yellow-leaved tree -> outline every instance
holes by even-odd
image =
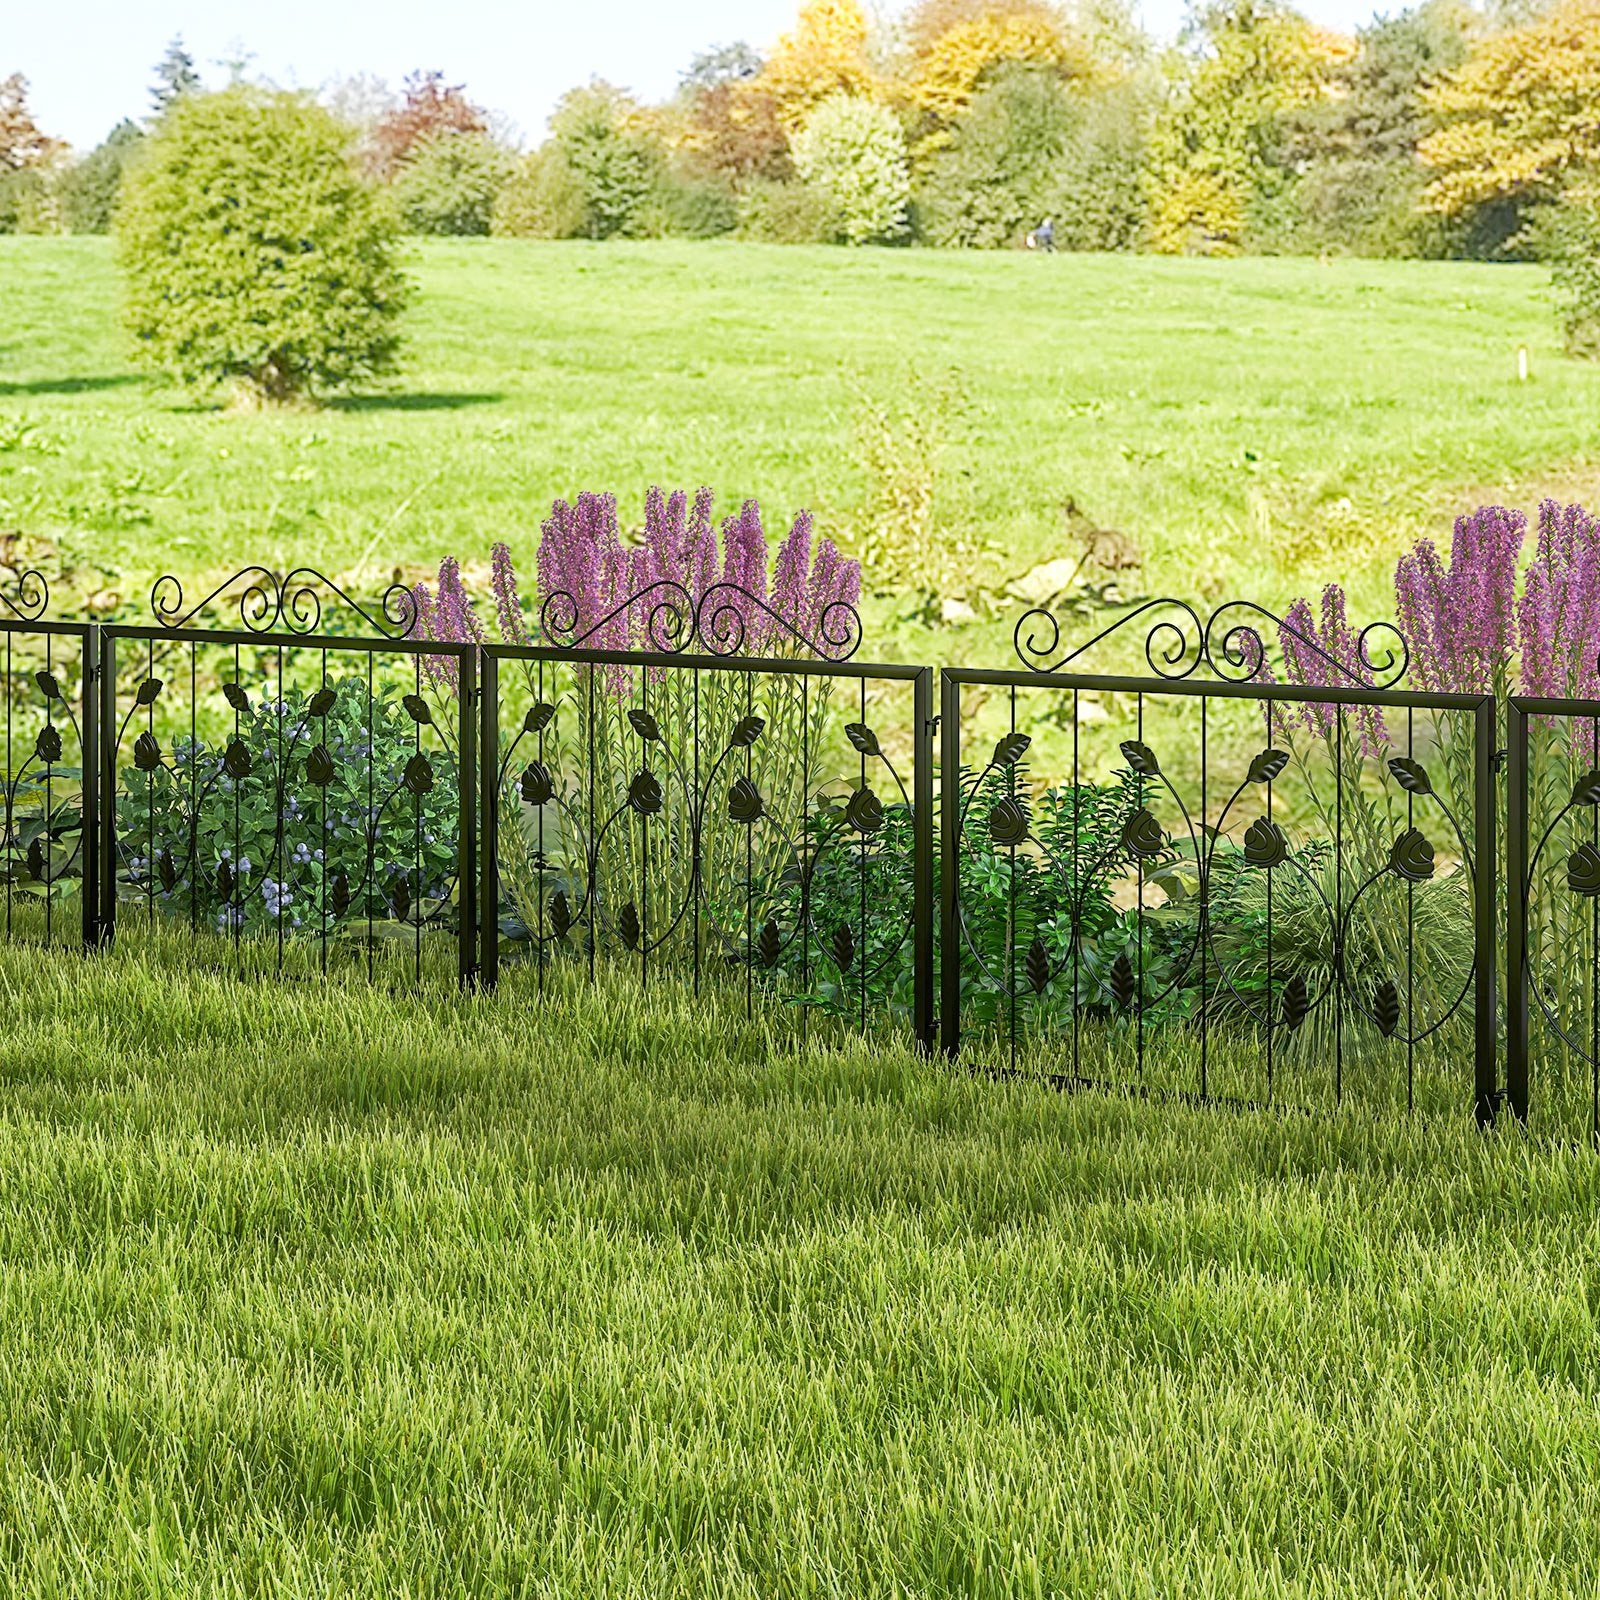
[[[780,121],[791,134],[800,128],[814,107],[835,94],[873,99],[879,88],[871,57],[871,30],[866,12],[858,0],[808,0],[800,9],[794,31],[781,36],[757,82],[776,104]]]
[[[908,88],[909,101],[918,110],[939,121],[947,122],[965,112],[985,78],[1003,63],[1014,62],[1052,67],[1066,76],[1089,78],[1095,66],[1088,48],[1049,7],[1028,5],[1013,8],[991,7],[960,21],[936,38],[915,63]]]
[[[1459,217],[1485,205],[1506,201],[1516,206],[1557,197],[1570,179],[1600,170],[1600,0],[1566,0],[1539,21],[1480,39],[1463,65],[1425,93],[1424,100],[1440,124],[1420,143],[1419,156],[1435,174],[1425,191],[1425,202],[1444,215]]]

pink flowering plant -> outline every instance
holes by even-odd
[[[507,544],[492,547],[489,604],[500,642],[637,656],[637,660],[518,660],[528,712],[545,705],[553,711],[521,744],[502,788],[501,873],[524,926],[541,938],[558,890],[575,917],[587,906],[614,920],[621,906],[681,908],[697,899],[729,940],[746,937],[743,885],[758,882],[763,921],[793,863],[825,745],[832,678],[667,667],[673,653],[740,658],[838,658],[854,648],[861,570],[828,540],[815,540],[811,514],[801,511],[773,553],[755,500],[718,524],[709,488],[693,495],[651,488],[639,538],[624,540],[614,495],[588,493],[556,502],[541,527],[533,591],[525,594]],[[416,587],[419,625],[427,639],[484,643],[489,635],[454,558],[445,559],[435,589]],[[627,824],[632,784],[646,767],[661,779],[660,809],[647,832]],[[737,777],[747,778],[761,798],[761,827],[730,819],[710,784],[724,790]],[[434,692],[447,700],[458,692],[448,659],[427,658]],[[531,758],[542,776],[523,784],[519,776]]]

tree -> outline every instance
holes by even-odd
[[[182,96],[200,91],[203,85],[193,57],[184,46],[181,36],[175,36],[169,43],[161,60],[155,68],[155,80],[151,87],[152,117],[159,118]]]
[[[791,133],[800,127],[814,107],[834,94],[869,98],[876,90],[876,76],[870,61],[870,24],[859,0],[807,0],[800,8],[794,32],[781,36],[759,80],[776,102],[780,120]]]
[[[373,176],[384,182],[393,178],[413,151],[424,142],[445,134],[472,134],[488,132],[488,122],[484,111],[467,100],[462,85],[446,85],[439,70],[412,73],[405,81],[402,103],[379,118],[368,139],[366,158]]]
[[[619,235],[630,236],[646,231],[647,206],[664,167],[664,154],[649,134],[638,105],[625,93],[599,80],[564,96],[550,120],[551,140],[558,160],[582,199],[582,236],[598,239]]]
[[[142,145],[145,137],[139,126],[127,118],[117,125],[100,145],[66,174],[63,184],[64,221],[71,232],[78,234],[104,234],[110,231],[116,204],[126,172]]]
[[[488,235],[499,192],[511,178],[515,158],[485,133],[441,133],[432,135],[413,148],[394,180],[395,195],[405,227],[410,233],[459,236]]]
[[[1600,0],[1565,0],[1547,15],[1527,25],[1481,39],[1463,64],[1424,95],[1440,126],[1420,142],[1421,159],[1434,173],[1425,192],[1426,203],[1446,217],[1462,217],[1483,206],[1503,209],[1507,237],[1517,230],[1528,207],[1558,198],[1568,180],[1600,169],[1600,47]]]
[[[42,166],[56,158],[65,148],[62,142],[45,135],[35,121],[28,104],[28,80],[20,73],[14,73],[0,81],[0,172],[15,171]]]
[[[1426,177],[1417,156],[1430,123],[1422,92],[1465,61],[1476,18],[1457,0],[1429,0],[1425,5],[1374,24],[1358,36],[1358,54],[1335,71],[1331,95],[1316,99],[1291,116],[1291,145],[1304,174],[1302,195],[1306,245],[1320,249],[1346,249],[1373,255],[1437,255],[1449,248],[1449,231],[1419,205]]]
[[[696,54],[680,79],[680,92],[693,96],[756,78],[762,70],[763,62],[759,53],[747,43],[740,41],[729,45],[716,47]]]
[[[1005,63],[1026,63],[1048,67],[1065,76],[1090,77],[1094,65],[1081,41],[1074,39],[1048,7],[1038,6],[1003,10],[985,10],[956,24],[933,41],[916,65],[909,87],[910,102],[919,110],[939,122],[947,123],[966,110],[984,79]]]
[[[396,223],[382,199],[357,173],[349,154],[350,130],[305,97],[240,86],[220,93],[182,95],[150,135],[142,158],[126,180],[116,222],[130,328],[142,359],[194,386],[233,383],[242,397],[276,404],[353,387],[390,368],[398,351],[398,321],[409,287],[396,262]]]
[[[741,80],[719,83],[694,95],[681,136],[682,149],[695,169],[739,184],[755,179],[782,181],[792,176],[787,132],[780,118],[778,101],[760,81]]]
[[[909,184],[904,137],[898,121],[888,109],[863,98],[837,94],[819,103],[792,141],[792,158],[799,177],[827,200],[843,241],[855,245],[893,240],[905,234]]]
[[[1199,15],[1190,39],[1190,52],[1152,134],[1148,183],[1152,236],[1157,248],[1169,252],[1235,253],[1247,245],[1279,242],[1292,229],[1297,173],[1291,153],[1290,128],[1293,114],[1330,92],[1333,70],[1354,53],[1354,42],[1317,28],[1276,0],[1220,0]]]
[[[521,159],[498,197],[492,220],[492,231],[499,236],[533,238],[560,239],[583,237],[589,220],[583,187],[553,139]]]

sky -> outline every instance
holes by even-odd
[[[702,48],[743,39],[763,49],[791,25],[799,0],[363,0],[118,0],[63,0],[42,4],[0,0],[0,78],[18,69],[31,80],[34,116],[45,131],[87,151],[122,117],[146,114],[153,67],[172,38],[180,34],[208,81],[227,81],[227,63],[248,58],[249,72],[288,87],[320,88],[335,78],[369,72],[397,86],[409,71],[435,67],[466,87],[472,100],[507,117],[526,142],[538,142],[553,104],[566,89],[598,75],[651,100],[669,95],[690,58]],[[1303,0],[1301,9],[1325,25],[1349,29],[1369,19],[1375,0]],[[1145,26],[1161,35],[1174,34],[1184,14],[1184,0],[1139,0]],[[1402,10],[1403,0],[1382,9]]]

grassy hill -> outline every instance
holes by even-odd
[[[229,415],[136,374],[118,324],[114,259],[106,241],[0,238],[0,527],[54,536],[121,571],[131,589],[164,564],[186,574],[309,559],[377,581],[393,563],[482,554],[497,536],[529,544],[552,495],[613,486],[635,516],[648,483],[711,483],[725,499],[756,493],[777,519],[806,504],[849,543],[871,497],[854,445],[860,398],[918,403],[919,387],[954,373],[968,403],[939,480],[938,521],[996,547],[972,582],[982,592],[1065,548],[1060,502],[1068,495],[1147,552],[1146,589],[1281,600],[1334,576],[1352,581],[1367,608],[1385,605],[1396,548],[1482,497],[1590,487],[1600,369],[1560,358],[1540,271],[1471,265],[1283,260],[1217,262],[654,244],[592,246],[480,241],[419,246],[407,368],[388,393],[313,413]],[[936,645],[903,631],[884,642],[954,658],[995,660],[1008,631],[997,622],[955,630]],[[1530,349],[1534,381],[1516,383],[1517,346]]]

